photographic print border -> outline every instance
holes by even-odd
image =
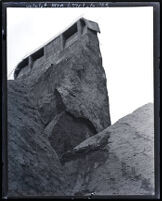
[[[153,7],[153,37],[154,35],[153,42],[153,54],[154,64],[153,62],[154,70],[154,129],[155,133],[154,140],[154,149],[155,153],[154,157],[155,171],[155,195],[151,195],[145,196],[147,195],[122,196],[118,195],[112,196],[113,195],[101,196],[81,196],[83,197],[75,196],[60,196],[62,197],[54,196],[45,196],[41,197],[37,196],[24,197],[13,197],[16,198],[47,198],[51,199],[66,198],[72,198],[70,199],[79,198],[88,198],[112,199],[116,198],[117,199],[131,199],[129,198],[138,199],[160,199],[160,3],[158,2],[97,2],[44,2],[39,1],[39,2],[26,1],[20,2],[22,1],[1,1],[2,20],[2,24],[1,31],[2,35],[1,39],[2,45],[2,60],[1,64],[2,68],[2,199],[9,199],[8,195],[8,176],[7,145],[8,140],[7,135],[7,24],[6,20],[7,16],[7,12],[6,11],[8,7],[28,7],[26,8],[35,7],[54,7],[52,8],[61,7],[130,7],[149,6]]]

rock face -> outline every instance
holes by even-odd
[[[153,118],[153,104],[147,104],[132,113],[121,119],[113,125],[107,128],[98,134],[89,138],[78,145],[70,152],[66,153],[62,159],[69,175],[72,179],[74,183],[71,193],[75,195],[88,195],[92,193],[96,195],[154,195],[154,141]]]
[[[39,113],[32,105],[30,100],[28,96],[28,87],[18,81],[8,81],[8,196],[48,195],[65,195],[66,184],[63,172],[63,168],[59,161],[58,156],[54,149],[52,147],[48,139],[41,134],[44,129],[44,127],[40,120]]]
[[[132,194],[151,194],[154,192],[153,143],[153,122],[152,105],[148,104],[131,114],[111,126],[105,73],[102,66],[102,62],[97,35],[99,28],[96,23],[84,19],[80,19],[66,31],[39,50],[23,60],[17,67],[15,71],[15,80],[8,82],[8,195],[11,196],[47,196],[51,195],[55,196],[72,195],[88,195],[94,192],[97,195],[106,195],[119,194],[123,195]]]
[[[15,71],[15,81],[8,81],[8,146],[9,172],[8,176],[9,180],[9,193],[16,195],[62,195],[67,194],[66,188],[69,184],[65,180],[65,176],[62,165],[60,167],[60,160],[63,154],[76,146],[84,140],[102,130],[110,125],[110,120],[105,71],[102,66],[102,60],[99,48],[99,42],[97,36],[99,29],[97,23],[89,21],[85,19],[80,19],[68,29],[46,45],[20,62]]]

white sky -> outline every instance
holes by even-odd
[[[7,62],[9,79],[13,79],[13,73],[11,73],[19,61],[26,55],[38,48],[61,32],[67,27],[81,17],[84,17],[98,23],[101,31],[98,35],[100,43],[100,47],[103,61],[103,66],[105,70],[107,78],[107,84],[109,96],[111,117],[112,123],[141,106],[149,102],[153,102],[153,7],[129,7],[112,8],[106,7],[104,8],[7,8]]]

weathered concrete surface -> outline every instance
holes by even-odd
[[[154,147],[153,114],[153,104],[148,104],[121,119],[113,125],[96,135],[89,138],[74,148],[73,151],[66,153],[62,159],[64,165],[74,184],[70,194],[77,195],[90,195],[92,192],[96,195],[154,195]]]

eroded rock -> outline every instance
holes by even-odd
[[[129,115],[121,119],[113,125],[109,127],[102,132],[89,138],[74,148],[73,151],[64,156],[64,164],[68,173],[74,184],[71,193],[75,195],[90,195],[91,193],[95,193],[95,195],[154,195],[154,152],[153,109],[153,104],[147,104]]]
[[[72,149],[82,141],[87,138],[97,133],[93,125],[89,120],[82,118],[77,118],[67,112],[63,112],[59,114],[49,123],[45,129],[45,130],[44,134],[47,135],[50,142],[53,147],[56,151],[59,156],[61,157],[61,155]]]
[[[111,126],[105,73],[102,65],[102,61],[97,34],[99,30],[97,25],[83,20],[76,23],[82,23],[80,29],[76,29],[76,24],[37,52],[31,55],[18,65],[16,71],[16,76],[14,81],[8,81],[8,182],[9,195],[13,196],[74,195],[149,195],[154,193],[154,153],[153,108],[152,104],[147,104],[131,114],[121,119]]]
[[[69,183],[66,177],[67,174],[60,162],[60,157],[67,151],[71,150],[81,142],[107,127],[111,124],[110,119],[108,97],[106,85],[106,76],[102,65],[102,61],[97,34],[99,30],[97,23],[88,21],[84,19],[81,19],[71,27],[46,45],[23,60],[19,63],[15,71],[15,81],[8,81],[8,136],[9,184],[9,193],[13,195],[63,195],[68,194],[69,189]]]
[[[28,96],[28,86],[25,85],[25,83],[17,81],[8,81],[8,196],[28,196],[55,195],[66,195],[66,185],[64,171],[60,162],[57,154],[51,146],[49,140],[40,134],[44,131],[44,126],[40,118],[39,112],[32,106],[30,100]]]

